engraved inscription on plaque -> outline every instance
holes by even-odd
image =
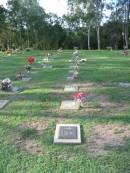
[[[81,138],[80,125],[78,124],[57,124],[56,127],[54,138],[54,143],[57,144],[81,144]]]
[[[61,126],[60,128],[59,135],[59,139],[77,139],[77,127],[75,126]]]

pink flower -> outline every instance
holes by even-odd
[[[88,94],[82,92],[78,92],[74,94],[74,98],[77,102],[77,100],[83,101],[86,101]]]

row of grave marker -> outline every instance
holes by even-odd
[[[16,75],[16,80],[20,80],[24,82],[29,82],[32,78],[22,74],[22,72],[18,72]],[[27,72],[32,73],[30,74],[35,74],[38,72],[32,71],[31,70],[31,65],[35,62],[35,58],[32,56],[28,58],[28,62],[30,67],[28,72],[27,65],[26,67],[25,67],[27,71]],[[14,93],[16,93],[24,90],[23,89],[22,87],[12,86],[11,89],[10,91]],[[9,100],[2,100],[4,99],[0,100],[0,109],[2,109],[11,101]],[[43,58],[44,64],[45,66],[45,62],[48,63],[51,58],[51,56],[50,58],[51,54],[48,54],[49,57],[47,58]],[[12,85],[11,81],[8,77],[7,79],[6,77],[7,81],[9,80],[11,84]],[[3,81],[0,81],[0,85],[2,82]],[[50,69],[50,66],[46,66],[49,67]],[[0,88],[1,90],[2,88],[2,87]],[[51,67],[52,69],[52,66]]]
[[[64,144],[80,144],[81,142],[81,138],[80,125],[78,124],[57,124],[56,127],[54,138],[54,142],[55,144],[59,143]],[[66,85],[64,89],[65,92],[74,92],[78,91],[78,87],[77,86],[73,86],[69,85],[69,86]],[[63,105],[63,108],[66,104],[66,106],[69,105],[71,106],[71,109],[75,109],[75,102],[71,101],[70,100],[68,105],[68,101],[64,101],[66,102],[62,103],[61,108],[61,110]],[[0,100],[0,109],[4,108],[9,102],[9,100]],[[23,76],[22,81],[26,82],[31,80],[30,76],[28,79],[28,77],[24,77]],[[70,107],[67,108],[70,109]],[[78,107],[77,108],[78,110]]]
[[[54,138],[54,143],[57,144],[81,144],[81,135],[80,124],[57,124],[56,126]],[[66,100],[61,102],[60,110],[78,110],[80,108],[80,104],[74,100]],[[69,77],[67,77],[67,81],[68,79],[69,81],[77,79],[78,75],[79,74],[77,70],[79,69],[78,65],[77,64],[73,66],[71,66],[71,72],[73,75]],[[65,93],[70,92],[78,92],[78,86],[74,85],[66,85],[64,89],[64,91]],[[74,55],[72,59],[74,60],[69,60],[69,62],[77,61],[78,60],[75,60],[79,58],[78,51],[76,50],[73,55]],[[74,57],[75,55],[75,59]]]

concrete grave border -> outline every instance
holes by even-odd
[[[29,77],[23,77],[22,80],[23,82],[27,82],[31,80],[33,78]]]
[[[80,106],[81,105],[73,100],[66,100],[61,102],[60,110],[79,110]],[[75,102],[75,105],[73,105],[69,107],[65,107],[65,104],[68,102],[70,102],[70,104],[73,103],[74,104]]]
[[[9,100],[0,100],[0,109],[3,109],[9,102]],[[5,103],[2,103],[3,102]],[[1,106],[1,104],[2,104],[2,105]]]
[[[70,85],[66,85],[64,89],[64,92],[77,92],[78,90],[78,86]]]
[[[57,124],[56,126],[54,138],[54,144],[81,144],[81,134],[80,125],[78,124]],[[61,139],[59,138],[60,130],[61,127],[68,127],[66,126],[71,127],[76,127],[77,129],[77,139]]]

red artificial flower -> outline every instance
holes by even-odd
[[[83,101],[87,99],[88,94],[82,92],[78,92],[74,94],[74,98],[75,100],[79,100]]]
[[[28,58],[28,62],[30,65],[34,64],[35,61],[35,57],[31,56],[29,57]]]

